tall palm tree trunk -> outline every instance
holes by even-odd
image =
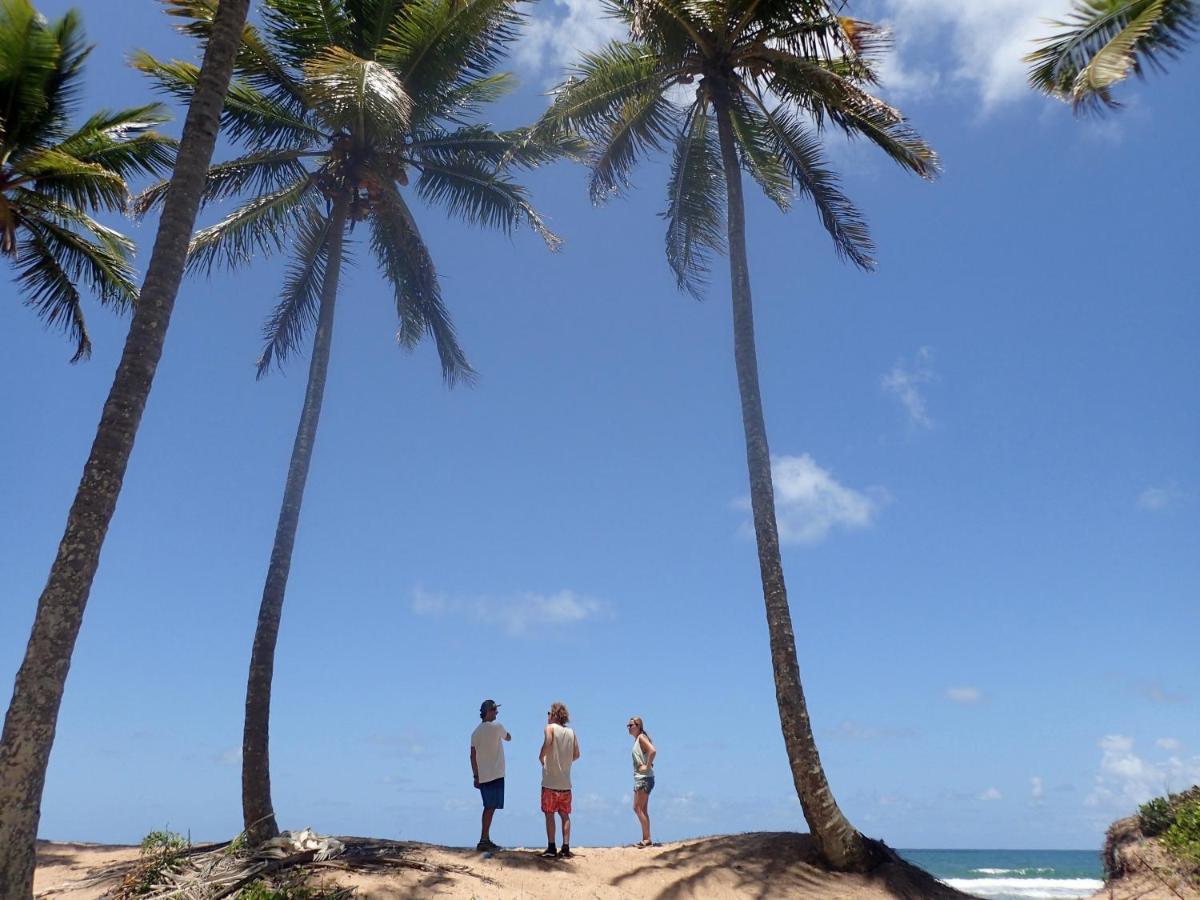
[[[242,783],[244,828],[249,842],[255,846],[279,834],[271,798],[269,756],[269,721],[275,650],[299,517],[321,411],[328,367],[349,198],[339,194],[332,209],[327,247],[327,260],[305,398],[293,449],[254,638],[247,686],[243,742]]]
[[[834,868],[845,870],[869,867],[868,850],[863,838],[840,811],[823,771],[808,714],[800,678],[779,543],[768,442],[760,392],[745,234],[745,216],[740,169],[728,107],[728,95],[717,85],[715,95],[718,128],[727,193],[728,237],[736,366],[747,452],[752,510],[766,610],[779,716],[794,783],[806,820],[821,856]]]
[[[47,584],[41,594],[25,657],[18,671],[0,742],[0,897],[11,900],[31,897],[40,804],[62,696],[83,614],[163,347],[216,138],[223,105],[250,0],[221,0],[188,114],[148,270],[120,361]]]

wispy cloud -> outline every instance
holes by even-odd
[[[1138,682],[1135,686],[1136,690],[1145,698],[1156,704],[1165,704],[1169,705],[1185,703],[1190,699],[1187,695],[1181,692],[1167,689],[1160,680]]]
[[[1042,776],[1032,776],[1030,779],[1030,801],[1035,805],[1039,805],[1043,802],[1044,796],[1044,784]]]
[[[1181,498],[1181,494],[1177,486],[1173,484],[1161,487],[1151,486],[1146,488],[1138,495],[1137,506],[1144,511],[1155,512],[1163,511],[1176,504]]]
[[[519,636],[527,634],[533,627],[574,625],[609,613],[609,605],[603,601],[587,597],[570,590],[562,590],[552,594],[525,592],[504,596],[455,597],[418,588],[413,593],[411,608],[415,614],[437,618],[453,618],[479,624],[501,627],[510,635]]]
[[[879,489],[861,492],[840,484],[829,471],[818,465],[809,454],[798,456],[779,456],[771,461],[780,542],[795,544],[813,544],[824,540],[833,529],[858,530],[872,525],[886,498],[886,492]],[[749,510],[749,499],[743,499],[736,505]]]
[[[982,801],[1000,801],[1003,797],[1002,793],[995,787],[990,787],[978,794],[978,799]]]
[[[1087,805],[1118,808],[1122,810],[1129,810],[1153,797],[1200,782],[1200,756],[1184,759],[1174,755],[1160,762],[1149,762],[1134,751],[1135,742],[1131,737],[1113,733],[1102,738],[1098,745],[1101,751],[1100,767],[1092,790],[1086,799]]]
[[[928,429],[933,427],[933,421],[929,414],[926,400],[922,388],[937,379],[932,367],[932,351],[930,347],[922,346],[911,361],[898,361],[892,369],[882,377],[881,386],[884,392],[896,398],[906,412],[910,426],[914,428]]]
[[[414,758],[425,754],[429,739],[414,729],[408,728],[398,733],[377,733],[369,736],[366,740],[367,744],[382,751],[387,755]]]
[[[1158,748],[1172,752],[1177,752],[1182,749],[1182,744],[1178,739],[1172,738],[1160,738],[1154,743]]]
[[[214,757],[214,762],[223,767],[240,767],[242,760],[242,749],[239,745],[225,749]]]
[[[883,70],[884,84],[898,96],[930,94],[956,85],[978,95],[985,110],[1031,95],[1027,82],[1027,65],[1021,59],[1035,47],[1035,40],[1056,30],[1047,20],[1061,18],[1068,5],[1059,0],[877,0],[866,8],[868,17],[880,18],[892,28],[896,43],[895,53]]]
[[[562,77],[564,69],[577,63],[582,52],[596,50],[611,40],[623,37],[623,28],[619,23],[604,14],[596,0],[555,0],[540,5],[539,11],[530,20],[516,49],[516,60],[522,67],[537,73],[537,77],[554,82]]]
[[[967,705],[973,705],[983,703],[986,698],[984,694],[979,688],[971,686],[956,686],[948,688],[945,692],[946,698],[956,703]]]

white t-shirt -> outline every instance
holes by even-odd
[[[505,727],[498,721],[480,723],[471,736],[471,747],[475,749],[478,780],[481,784],[505,777],[505,763],[502,743],[507,733]]]
[[[552,722],[550,726],[552,734],[551,745],[546,755],[543,768],[542,787],[559,791],[568,791],[572,789],[570,774],[575,748],[575,736],[572,729]]]

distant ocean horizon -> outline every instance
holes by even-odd
[[[900,855],[958,890],[988,900],[1076,900],[1089,897],[1104,887],[1100,852],[1081,850],[899,850]]]

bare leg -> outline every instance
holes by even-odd
[[[481,828],[481,842],[490,841],[490,828],[495,811],[495,809],[485,808],[482,813]]]
[[[545,814],[547,840],[548,844],[553,845],[555,842],[555,824],[554,813],[549,812]]]
[[[635,790],[633,797],[633,809],[641,825],[643,843],[651,843],[650,828],[650,824],[648,812],[648,792],[643,790]]]
[[[571,826],[569,814],[561,813],[560,814],[562,824],[563,844],[565,846],[569,846],[570,842]]]

